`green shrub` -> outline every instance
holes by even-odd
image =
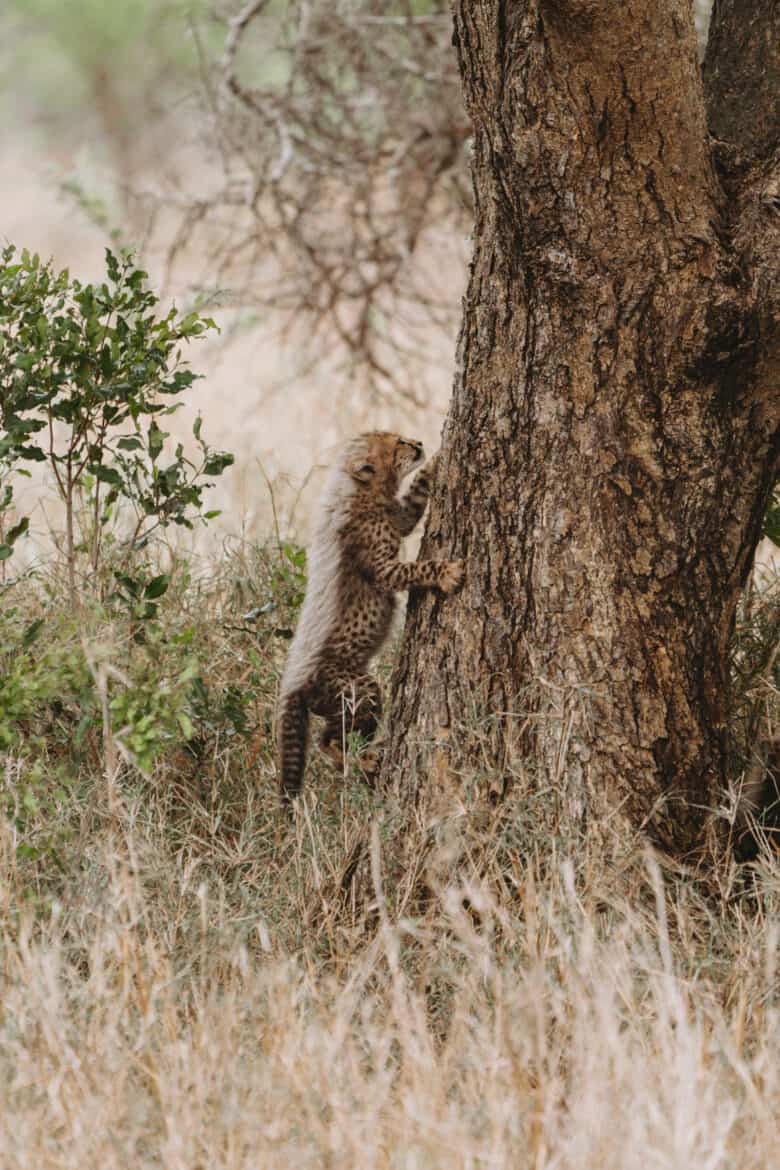
[[[101,567],[104,532],[116,522],[119,505],[124,505],[130,516],[120,564],[125,575],[135,550],[146,547],[154,534],[172,524],[191,528],[196,519],[206,521],[218,513],[204,511],[204,494],[211,481],[234,462],[231,453],[211,450],[202,438],[200,417],[192,428],[197,461],[190,460],[179,442],[172,457],[166,457],[163,419],[180,408],[183,396],[197,377],[182,358],[182,345],[217,326],[194,311],[180,317],[174,309],[159,317],[157,297],[147,287],[147,274],[134,265],[132,254],[106,252],[107,279],[100,284],[84,284],[24,251],[19,256],[11,245],[2,252],[0,268],[0,419],[4,432],[0,440],[0,471],[3,481],[2,508],[8,510],[13,495],[12,474],[28,463],[47,463],[65,508],[67,565],[71,602],[75,601],[77,560],[85,554],[93,574]],[[25,522],[24,518],[4,537],[0,557],[9,557]]]
[[[81,646],[75,636],[72,622],[60,616],[47,622],[41,616],[29,623],[15,607],[0,613],[0,750],[18,749],[28,741],[37,739],[53,741],[52,723],[64,716],[67,720],[68,727],[65,737],[69,742],[93,722],[95,706],[94,685]]]

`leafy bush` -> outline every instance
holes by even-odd
[[[106,280],[86,285],[26,252],[8,246],[0,255],[0,559],[7,561],[30,522],[14,510],[14,479],[35,463],[48,467],[65,509],[65,548],[70,611],[62,610],[56,565],[45,609],[44,590],[34,587],[22,602],[0,612],[0,751],[13,752],[29,779],[44,759],[47,770],[82,766],[82,749],[96,750],[109,733],[141,770],[147,773],[164,750],[187,743],[194,736],[193,716],[201,722],[204,699],[200,664],[190,632],[160,623],[160,607],[173,578],[154,555],[154,539],[170,525],[190,527],[219,513],[204,510],[204,496],[212,481],[234,462],[232,454],[211,449],[202,437],[200,417],[193,426],[194,461],[179,443],[171,456],[166,452],[164,418],[176,411],[197,376],[182,359],[182,345],[216,326],[196,313],[158,312],[158,301],[130,253],[106,253]],[[246,732],[246,719],[236,690],[221,703],[209,702],[211,724],[217,731],[224,720]],[[81,566],[90,570],[90,590],[79,589]],[[26,807],[14,785],[14,808]],[[190,579],[186,571],[179,583],[184,591]],[[113,584],[104,590],[108,568]],[[5,596],[15,596],[12,582]]]
[[[116,737],[142,771],[150,772],[155,761],[165,748],[172,744],[190,741],[194,733],[189,707],[192,684],[198,673],[198,663],[193,659],[186,661],[181,669],[171,678],[161,678],[154,660],[148,659],[142,674],[117,692],[110,702],[109,706]]]
[[[132,254],[106,252],[107,280],[98,285],[84,284],[24,251],[19,256],[11,245],[3,251],[0,272],[0,418],[4,431],[0,443],[5,508],[11,503],[11,473],[25,463],[48,463],[65,509],[67,559],[71,600],[76,598],[76,557],[85,552],[94,573],[100,566],[103,530],[115,519],[118,503],[129,505],[132,514],[124,560],[128,563],[133,550],[146,545],[154,532],[171,524],[190,527],[197,518],[207,520],[218,513],[203,511],[203,497],[211,477],[218,476],[234,461],[230,453],[211,450],[202,438],[200,417],[193,426],[193,438],[200,455],[194,463],[178,443],[172,459],[164,458],[165,433],[159,422],[182,406],[182,396],[198,376],[183,362],[181,344],[202,336],[215,322],[194,312],[179,316],[173,307],[164,317],[157,314],[158,299],[147,287],[147,274],[134,265]],[[0,556],[10,556],[20,525],[6,534]]]
[[[0,613],[0,751],[19,747],[23,742],[47,731],[53,718],[69,709],[69,739],[78,734],[81,719],[86,712],[91,723],[94,699],[92,681],[81,647],[75,638],[72,623],[60,619],[51,622],[43,638],[45,620],[41,616],[30,622],[13,606]]]

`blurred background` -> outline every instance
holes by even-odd
[[[349,4],[328,0],[123,0],[6,0],[0,12],[1,140],[0,236],[90,281],[102,278],[104,247],[134,246],[164,300],[208,312],[220,324],[220,336],[190,347],[190,361],[200,373],[188,409],[170,419],[175,437],[189,437],[193,416],[201,411],[210,443],[235,452],[236,463],[216,486],[214,505],[224,510],[215,530],[265,538],[274,506],[282,529],[303,538],[322,468],[339,440],[362,429],[384,427],[421,437],[429,451],[436,449],[452,382],[459,316],[470,248],[469,127],[461,102],[447,0],[357,1]],[[711,3],[698,0],[694,10],[703,46]]]

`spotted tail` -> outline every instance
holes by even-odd
[[[281,698],[277,727],[278,755],[278,776],[282,801],[288,803],[298,796],[302,788],[308,742],[309,711],[301,692],[293,692]]]

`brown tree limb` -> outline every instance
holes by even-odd
[[[714,157],[725,192],[724,227],[733,250],[735,278],[747,333],[760,339],[762,369],[754,388],[763,396],[768,416],[780,414],[780,355],[777,350],[780,339],[780,7],[772,0],[715,0],[704,70],[709,127],[714,137]]]
[[[737,149],[742,160],[756,161],[776,157],[780,141],[780,8],[774,0],[715,0],[703,70],[706,90],[710,130],[716,139]]]

